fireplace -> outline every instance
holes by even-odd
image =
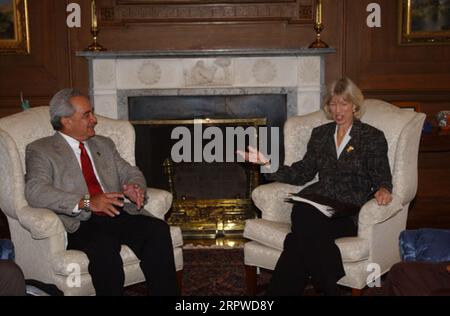
[[[181,227],[184,236],[208,238],[241,236],[244,227],[245,219],[257,217],[257,211],[251,200],[251,191],[262,182],[258,167],[251,164],[239,162],[232,146],[232,158],[225,145],[226,142],[238,143],[234,133],[229,139],[229,134],[239,127],[243,131],[250,131],[242,145],[245,149],[250,144],[251,138],[256,144],[259,128],[281,128],[286,118],[286,96],[280,94],[268,95],[224,96],[150,96],[130,97],[128,101],[129,118],[136,130],[136,162],[145,175],[149,186],[168,190],[174,195],[174,202],[167,219],[169,223]],[[172,147],[180,140],[171,138],[173,129],[183,127],[194,137],[196,127],[200,130],[199,139],[191,138],[188,146],[191,150],[199,140],[202,149],[219,140],[211,138],[205,140],[201,137],[207,129],[213,127],[223,136],[218,143],[224,145],[220,153],[213,152],[218,161],[196,161],[193,149],[186,161],[174,162],[171,156]],[[278,156],[285,151],[278,146],[276,153]],[[269,133],[267,141],[270,149],[272,141]]]
[[[180,183],[175,183],[179,174],[190,174],[191,179],[197,169],[206,170],[204,166],[195,164],[175,165],[167,158],[167,153],[163,154],[155,149],[161,146],[148,145],[154,140],[140,136],[152,130],[154,136],[159,122],[159,133],[166,133],[170,125],[169,121],[178,120],[189,126],[188,121],[196,120],[221,120],[230,124],[234,119],[247,124],[263,119],[267,125],[281,127],[287,117],[309,113],[320,109],[324,86],[324,58],[326,54],[333,53],[334,49],[236,49],[234,50],[106,52],[78,52],[77,55],[88,59],[90,68],[90,92],[97,114],[117,119],[131,120],[137,132],[136,152],[138,165],[143,169],[150,186],[161,187],[172,191],[176,196],[174,207],[180,209],[178,202],[186,202],[183,207],[193,200],[202,207],[200,200],[209,200],[220,199],[212,186],[210,190],[200,189],[194,192],[183,191],[189,182],[180,187]],[[255,177],[249,176],[248,167],[237,165],[230,167],[236,175],[234,180],[243,184],[235,190],[226,190],[231,196],[224,195],[222,200],[233,200],[236,210],[240,207],[238,200],[243,201],[246,207],[253,208],[249,196]],[[224,226],[216,221],[213,236],[225,234]],[[195,213],[197,220],[203,216],[208,217],[208,206]],[[241,210],[238,217],[243,214],[242,221],[249,216],[254,216],[254,209],[249,212]],[[178,218],[180,222],[188,220],[180,210]],[[149,160],[157,163],[152,166],[143,164],[142,160]],[[220,169],[215,176],[227,178]],[[146,151],[151,151],[152,156],[139,156]],[[199,177],[198,181],[210,181]],[[206,168],[214,169],[211,163]],[[225,123],[216,125],[224,127]],[[281,146],[280,153],[284,153]]]

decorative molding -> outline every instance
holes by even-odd
[[[219,85],[224,86],[231,85],[233,81],[232,75],[231,64],[232,63],[230,58],[216,58],[218,59],[210,60],[208,59],[196,61],[194,65],[184,70],[185,86],[217,86]]]
[[[178,22],[185,23],[208,22],[234,22],[251,21],[255,22],[270,21],[285,21],[291,23],[313,23],[313,5],[316,0],[263,0],[229,1],[223,0],[211,1],[199,0],[171,1],[167,0],[157,1],[146,0],[142,1],[133,1],[115,0],[111,6],[111,1],[102,0],[97,4],[100,9],[100,21],[101,25],[106,27],[110,26],[125,25],[136,23],[147,23]]]
[[[277,75],[277,69],[275,65],[269,60],[265,59],[260,59],[254,63],[252,70],[252,73],[255,80],[259,83],[261,83],[266,84],[271,82],[274,81]]]
[[[298,72],[299,70],[299,83],[302,84],[316,84],[321,81],[320,80],[320,60],[319,58],[311,57],[307,57],[299,59]]]
[[[97,61],[94,65],[94,84],[100,86],[109,86],[110,84],[114,83],[115,77],[115,63],[110,61]]]
[[[141,67],[139,69],[137,75],[140,82],[149,86],[153,85],[159,82],[161,78],[162,72],[161,67],[157,64],[153,62],[149,61],[143,63]]]

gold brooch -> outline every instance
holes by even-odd
[[[354,147],[353,146],[349,146],[346,151],[348,152],[346,153],[349,153],[353,151],[354,149]]]

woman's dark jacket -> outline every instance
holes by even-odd
[[[317,173],[319,178],[317,182],[303,189],[298,195],[320,203],[330,205],[329,201],[353,205],[359,209],[381,186],[392,192],[392,180],[387,153],[388,149],[387,142],[383,132],[356,119],[350,132],[351,138],[338,159],[335,146],[334,135],[336,127],[335,122],[322,125],[314,128],[307,146],[307,151],[303,159],[289,166],[281,166],[276,173],[266,174],[267,179],[295,185],[303,185],[312,180]]]

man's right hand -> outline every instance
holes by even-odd
[[[91,197],[90,204],[90,208],[93,213],[103,213],[110,217],[114,217],[120,213],[114,206],[123,207],[124,205],[123,201],[124,197],[123,193],[114,192],[111,193],[105,193],[97,195]]]

